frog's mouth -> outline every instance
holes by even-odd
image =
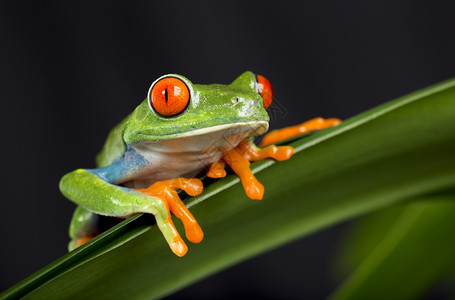
[[[240,122],[233,124],[227,124],[215,125],[210,127],[197,129],[181,133],[175,137],[198,136],[209,135],[218,133],[222,133],[223,136],[231,136],[240,134],[245,135],[245,137],[261,135],[265,133],[268,129],[268,122],[264,121],[252,121],[248,122]]]
[[[147,136],[155,140],[163,140],[185,138],[200,137],[202,136],[213,137],[213,135],[218,135],[218,137],[228,137],[233,136],[242,135],[246,138],[247,137],[255,136],[264,134],[268,129],[269,125],[267,121],[248,121],[246,122],[241,122],[225,124],[216,125],[202,128],[186,130],[186,131],[162,134],[150,134],[143,132],[139,134]]]

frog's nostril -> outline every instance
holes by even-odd
[[[238,97],[236,97],[231,100],[233,104],[236,104],[240,101]]]

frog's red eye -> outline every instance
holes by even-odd
[[[174,77],[165,77],[156,82],[151,89],[149,93],[149,99],[150,105],[158,114],[169,117],[174,116],[182,112],[187,106],[189,102],[190,96],[189,90],[187,86],[181,79]]]
[[[257,89],[263,100],[263,105],[266,110],[270,105],[271,105],[273,97],[273,90],[271,85],[269,81],[264,77],[260,75],[256,75],[257,81]]]

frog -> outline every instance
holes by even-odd
[[[100,234],[99,217],[104,216],[125,219],[137,214],[150,214],[155,217],[156,223],[172,252],[180,258],[187,253],[188,247],[173,223],[173,216],[181,220],[188,241],[199,244],[204,238],[203,230],[180,197],[182,193],[192,197],[200,195],[204,188],[200,176],[205,173],[210,178],[224,178],[227,174],[227,167],[238,176],[248,199],[261,200],[265,192],[264,187],[256,178],[250,168],[250,162],[271,159],[282,161],[290,159],[295,151],[291,146],[275,146],[277,142],[312,131],[337,125],[342,121],[335,118],[328,119],[318,118],[293,126],[266,133],[260,145],[254,144],[254,137],[264,135],[268,130],[270,117],[267,111],[273,100],[273,89],[269,80],[250,71],[246,71],[229,84],[194,84],[187,78],[178,74],[166,74],[153,81],[144,100],[130,114],[111,130],[100,152],[96,157],[96,169],[77,169],[64,175],[60,180],[59,187],[63,195],[77,205],[70,224],[69,233],[71,240],[68,247],[70,251],[84,244]]]

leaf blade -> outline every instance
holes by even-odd
[[[143,216],[127,221],[41,271],[3,294],[2,298],[17,295],[34,298],[91,297],[160,297],[225,267],[262,252],[336,223],[428,192],[447,189],[455,185],[455,152],[453,122],[455,118],[455,79],[388,103],[351,119],[339,126],[294,142],[296,154],[291,160],[277,163],[270,160],[253,164],[252,168],[267,190],[262,202],[247,199],[236,177],[230,176],[207,187],[202,196],[189,199],[187,203],[205,231],[205,238],[202,244],[190,246],[190,252],[182,259],[173,256],[155,226],[147,227],[150,218]]]
[[[330,299],[364,299],[372,295],[378,298],[399,299],[414,299],[422,297],[442,276],[455,269],[455,259],[453,255],[455,251],[455,242],[452,237],[455,231],[455,221],[453,217],[455,213],[455,192],[423,197],[406,206],[402,214],[378,245],[345,282],[331,295]]]

